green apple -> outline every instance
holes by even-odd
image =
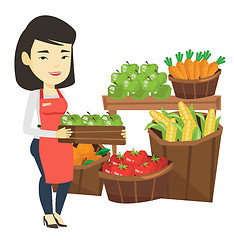
[[[131,80],[130,76],[128,79],[124,81],[123,89],[125,89],[127,91],[131,92],[136,91],[140,88],[141,84],[140,83],[137,79],[133,80]]]
[[[129,92],[129,96],[136,100],[142,100],[149,96],[149,91],[146,90],[141,87],[139,87],[141,88],[134,92]]]
[[[169,96],[170,98],[171,92],[171,87],[168,85],[164,85],[162,86],[156,91],[155,92],[151,92],[151,96],[157,99],[158,100],[164,100],[168,98]]]
[[[146,75],[149,76],[154,73],[157,73],[158,71],[158,66],[155,64],[149,64],[146,60],[146,64],[142,64],[140,68],[140,72],[148,74]]]
[[[111,76],[111,81],[112,83],[116,83],[118,85],[122,85],[127,78],[128,80],[128,75],[124,72],[121,73],[117,70],[116,69],[117,73],[113,73]]]
[[[69,115],[63,115],[60,119],[61,126],[62,125],[66,125],[67,122],[69,118]]]
[[[80,118],[83,120],[84,124],[88,124],[87,123],[91,117],[90,115],[84,115]]]
[[[161,72],[157,74],[156,73],[155,79],[159,81],[160,85],[162,85],[166,83],[167,81],[167,74],[165,72]]]
[[[108,96],[115,100],[119,100],[123,99],[127,96],[128,92],[127,93],[126,89],[123,89],[123,85],[110,85],[108,88]]]
[[[128,64],[130,63],[126,61],[127,64],[123,64],[121,67],[121,72],[123,72],[127,74],[129,77],[133,72],[134,74],[137,70],[138,73],[139,69],[139,66],[136,64]]]
[[[160,85],[159,81],[158,81],[154,79],[152,80],[148,77],[146,81],[145,79],[142,85],[142,87],[143,89],[148,91],[151,92],[157,91],[157,90],[160,86]]]
[[[96,114],[93,114],[92,117],[96,120],[100,120],[101,119],[100,115]]]

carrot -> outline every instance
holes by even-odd
[[[167,57],[164,61],[167,65],[168,66],[169,74],[173,76],[175,78],[182,79],[182,75],[180,71],[177,67],[172,65],[172,59]]]
[[[196,55],[196,60],[193,62],[194,66],[194,79],[199,79],[200,73],[200,62],[202,58],[202,52],[197,52]]]
[[[203,58],[200,63],[200,78],[205,78],[207,75],[209,64],[207,60],[208,60],[211,55],[211,53],[209,51],[208,49],[208,51],[204,51]]]
[[[185,66],[186,71],[188,79],[194,79],[193,74],[194,70],[193,72],[193,63],[191,59],[194,53],[195,52],[191,51],[191,49],[188,51],[186,51],[186,55],[187,59],[186,59],[184,64]]]
[[[183,55],[181,52],[178,52],[178,54],[176,54],[177,62],[176,67],[178,68],[182,75],[182,79],[188,79],[185,68],[183,61],[182,63]]]
[[[225,57],[220,56],[217,60],[216,62],[213,62],[209,65],[206,77],[213,76],[211,75],[215,74],[216,71],[218,71],[218,65],[223,64],[221,63],[225,63]]]

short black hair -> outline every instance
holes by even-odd
[[[44,15],[35,18],[29,23],[19,38],[15,53],[15,73],[16,81],[20,87],[29,90],[34,90],[38,89],[43,88],[43,82],[38,78],[34,74],[31,70],[29,66],[23,64],[21,56],[24,51],[30,56],[32,46],[35,39],[41,41],[52,44],[61,45],[53,41],[72,44],[72,48],[76,38],[76,33],[74,29],[70,25],[58,18],[51,16]],[[75,83],[74,73],[73,54],[72,50],[71,57],[71,67],[70,72],[67,78],[61,83],[55,86],[57,88],[62,88],[70,86]]]

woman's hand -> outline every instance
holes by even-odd
[[[122,134],[123,138],[127,139],[127,135],[126,130],[122,130],[121,136]]]
[[[72,133],[71,129],[66,129],[65,127],[63,128],[62,128],[57,131],[56,132],[56,138],[69,138],[70,137]]]

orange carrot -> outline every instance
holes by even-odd
[[[208,67],[209,69],[209,64],[207,60],[208,60],[211,55],[212,54],[208,51],[210,50],[206,51],[206,53],[204,50],[203,58],[200,63],[200,78],[204,78],[207,77]]]
[[[177,62],[176,67],[178,68],[182,75],[182,79],[188,79],[185,68],[183,61],[182,63],[183,55],[181,52],[178,52],[178,54],[176,54]]]
[[[200,52],[198,53],[197,51],[196,56],[196,60],[193,62],[194,66],[194,76],[193,74],[194,79],[199,79],[200,73],[200,62],[202,58],[202,52]]]
[[[167,57],[164,61],[167,65],[168,66],[169,74],[173,76],[175,78],[182,79],[183,76],[182,75],[180,71],[177,67],[172,65],[172,59]]]
[[[194,52],[191,51],[191,49],[188,51],[186,51],[186,55],[187,59],[186,59],[184,64],[185,66],[186,71],[188,79],[190,80],[194,79],[193,74],[194,74],[193,67],[193,61],[191,59],[194,53]]]
[[[221,63],[225,63],[225,57],[220,56],[217,60],[216,62],[213,62],[209,65],[206,77],[213,76],[211,75],[215,74],[216,71],[218,71],[218,65],[223,64]]]

